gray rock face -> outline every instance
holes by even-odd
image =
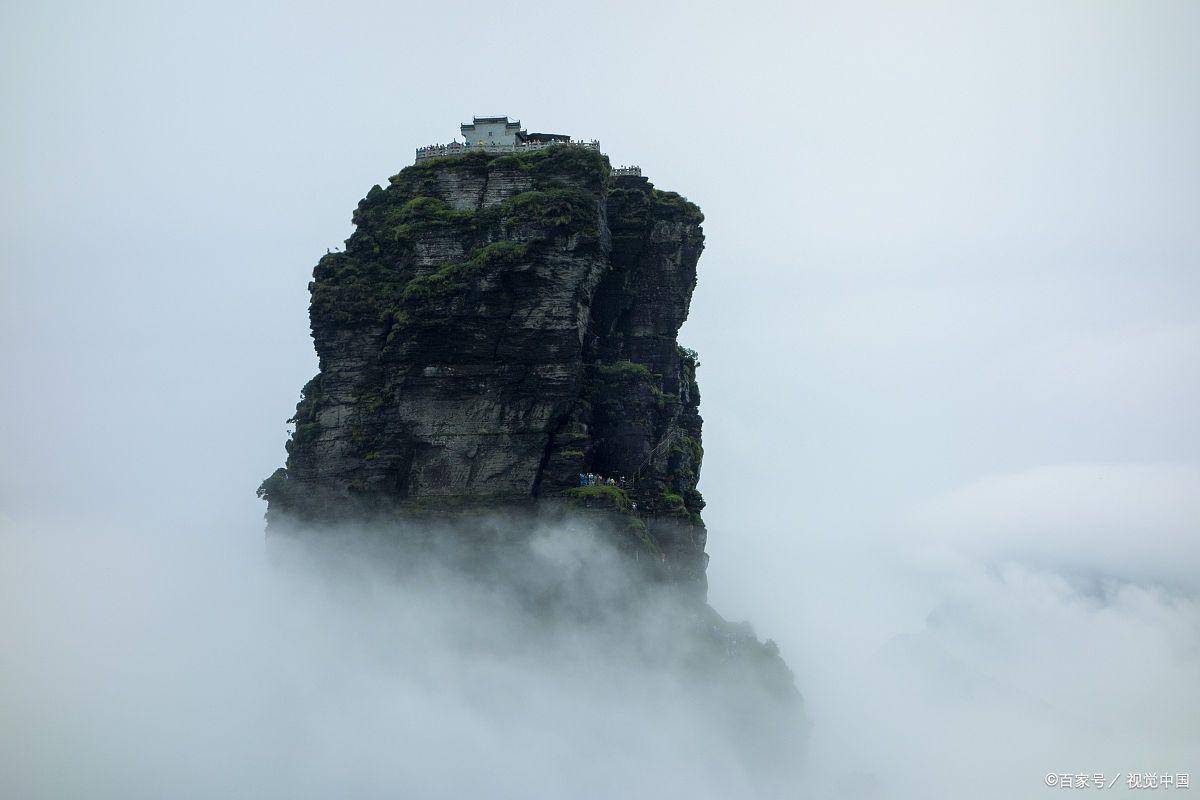
[[[481,580],[509,582],[542,614],[550,606],[572,618],[651,615],[649,601],[656,597],[674,610],[662,618],[677,631],[678,656],[699,679],[753,690],[729,714],[746,722],[737,736],[757,754],[790,751],[800,726],[799,697],[776,647],[721,618],[706,605],[704,501],[696,489],[703,454],[695,353],[679,347],[675,336],[687,315],[704,240],[699,209],[675,193],[660,191],[642,176],[610,177],[607,158],[593,151],[566,146],[492,158],[483,154],[420,162],[371,190],[354,212],[355,231],[343,252],[325,255],[314,268],[310,319],[321,370],[302,390],[286,464],[262,484],[270,528],[313,529],[322,542],[347,531],[401,543],[399,560],[412,569],[428,553],[466,567]],[[544,564],[541,572],[525,568],[537,555],[527,534],[547,515],[560,538],[582,528],[610,535],[636,579],[615,589],[594,563]],[[618,486],[579,486],[580,472],[622,479]]]
[[[346,251],[327,255],[314,268],[310,317],[321,370],[303,389],[285,466],[259,489],[269,503],[269,520],[344,521],[435,510],[571,505],[617,517],[626,543],[669,565],[683,579],[704,582],[703,500],[696,489],[702,455],[695,354],[678,347],[676,335],[688,312],[703,240],[700,209],[675,193],[658,191],[645,177],[611,177],[605,156],[565,145],[523,155],[457,157],[425,162],[396,174],[386,189],[376,186],[358,206]],[[578,488],[578,474],[591,472],[623,479],[619,487]]]

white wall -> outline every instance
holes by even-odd
[[[473,144],[481,142],[494,142],[500,144],[512,145],[516,142],[515,131],[506,130],[506,123],[502,122],[495,123],[476,123],[473,130],[467,130],[463,135],[467,142]]]

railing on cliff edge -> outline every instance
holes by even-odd
[[[672,426],[660,441],[650,452],[646,458],[634,473],[633,480],[635,482],[640,479],[641,475],[646,468],[672,443],[679,433],[679,429]]]
[[[591,141],[551,142],[539,142],[508,144],[479,143],[474,145],[454,142],[446,145],[432,145],[416,149],[415,161],[418,163],[426,159],[468,155],[472,153],[482,152],[490,154],[522,153],[537,151],[556,146],[570,146],[599,151],[600,145],[598,140]]]

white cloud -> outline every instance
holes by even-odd
[[[996,560],[1015,560],[1094,575],[1200,588],[1196,567],[1200,562],[1200,468],[1190,464],[1079,463],[1038,467],[1018,473],[985,478],[919,505],[911,517],[917,539],[976,556]]]
[[[0,794],[5,797],[356,798],[752,797],[799,761],[784,731],[795,718],[738,672],[710,671],[692,634],[694,615],[667,596],[645,593],[622,614],[598,615],[594,600],[630,596],[630,578],[611,554],[580,530],[544,528],[526,551],[512,547],[487,581],[431,562],[409,571],[384,550],[359,551],[349,536],[315,556],[276,539],[264,560],[261,537],[251,530],[209,530],[202,537],[137,527],[109,530],[79,525],[18,524],[0,529],[0,637],[6,645],[0,660]]]

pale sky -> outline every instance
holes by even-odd
[[[700,352],[712,604],[780,642],[833,754],[875,720],[840,680],[852,665],[863,683],[893,698],[895,643],[925,636],[1044,702],[1073,701],[1088,659],[1061,675],[1049,641],[1073,631],[1121,637],[1162,624],[1163,635],[1100,675],[1106,723],[1143,703],[1174,704],[1179,717],[1118,741],[1200,774],[1178,754],[1200,752],[1200,694],[1171,677],[1195,673],[1200,649],[1200,426],[1200,2],[689,3],[493,4],[489,3],[8,2],[0,13],[0,198],[0,352],[7,374],[0,395],[0,523],[13,531],[136,524],[154,535],[238,541],[259,535],[262,509],[253,489],[284,460],[285,421],[316,364],[307,329],[307,282],[317,258],[350,234],[350,212],[368,189],[412,162],[414,147],[450,139],[472,114],[519,117],[527,128],[598,139],[614,163],[639,164],[656,186],[681,192],[704,209],[707,246],[682,343]],[[903,710],[937,730],[959,723],[999,730],[989,748],[1024,739],[968,703],[932,720],[915,693]],[[1143,762],[1090,764],[1085,749],[1074,763],[1014,754],[1033,778],[1055,768],[1149,769]],[[937,627],[944,609],[985,609],[990,623]],[[890,764],[912,743],[900,733],[875,740]],[[1047,738],[1072,740],[1079,728],[1028,722]],[[1023,665],[1018,654],[1046,650],[1045,668]],[[1150,593],[1125,617],[1122,591]],[[1097,595],[1074,581],[1109,587]]]

